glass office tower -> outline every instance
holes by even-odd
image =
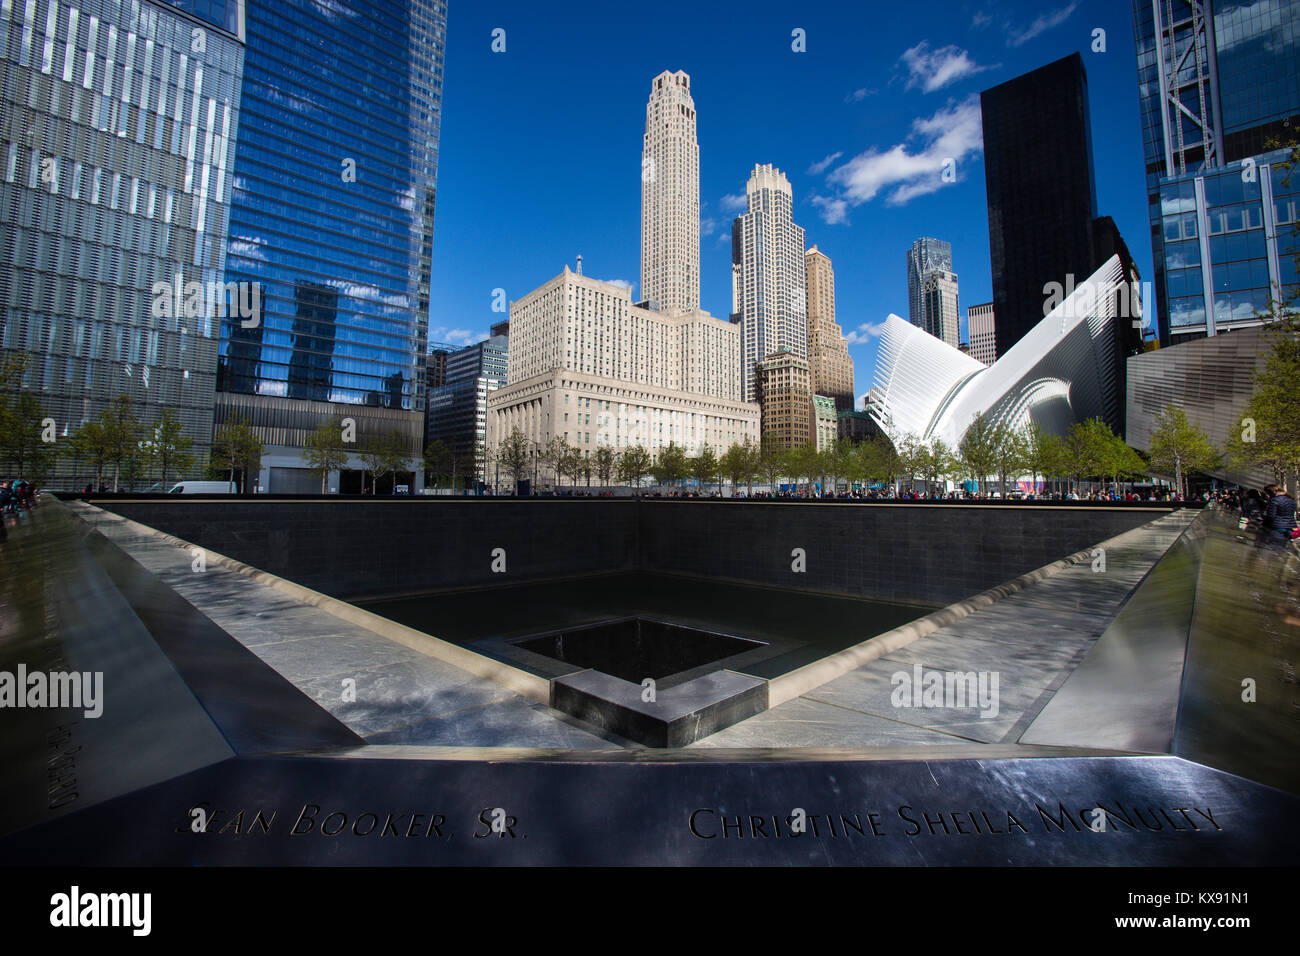
[[[1267,4],[1237,0],[1159,2],[1134,0],[1135,35],[1157,305],[1162,345],[1185,341],[1260,322],[1272,299],[1296,279],[1294,267],[1296,210],[1300,179],[1285,187],[1279,166],[1300,134],[1300,0],[1276,0]]]
[[[1075,53],[981,93],[993,298],[994,302],[996,353],[1002,356],[1045,317],[1046,283],[1080,283],[1095,271],[1093,225],[1097,212],[1086,72],[1080,55]]]
[[[222,323],[215,428],[238,418],[251,422],[266,447],[260,488],[272,491],[318,490],[321,483],[307,472],[301,451],[306,436],[323,420],[353,418],[359,447],[370,437],[400,430],[414,462],[423,452],[424,373],[446,17],[443,0],[360,0],[346,4],[293,0],[250,0],[247,15],[247,43],[240,154],[236,160],[226,279],[259,283],[262,297],[262,321],[252,328],[234,320]]]
[[[200,461],[207,457],[211,432],[217,347],[217,296],[173,298],[192,283],[208,291],[222,279],[243,63],[242,0],[193,0],[175,5],[141,0],[0,0],[0,345],[31,357],[23,388],[37,396],[62,441],[121,394],[131,397],[137,417],[148,425],[167,407],[181,421]],[[51,480],[57,486],[85,483],[94,470],[63,455]]]

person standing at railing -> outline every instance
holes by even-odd
[[[1296,527],[1296,502],[1281,485],[1271,484],[1264,489],[1268,500],[1264,510],[1262,523],[1258,538],[1259,546],[1284,552]]]

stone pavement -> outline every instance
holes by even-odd
[[[981,743],[1013,744],[1067,679],[1154,564],[1194,519],[1196,512],[1179,511],[1117,537],[1105,553],[1105,571],[1092,570],[1097,561],[1073,565],[853,671],[694,744],[693,748],[770,747],[892,747]],[[909,706],[893,706],[894,675],[901,672],[913,680],[917,664],[923,672],[982,672],[997,676],[997,713],[982,717],[980,707],[916,707],[912,693],[902,695]]]

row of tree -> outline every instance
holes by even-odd
[[[890,485],[905,479],[909,487],[922,480],[928,494],[942,483],[970,480],[981,490],[990,488],[990,477],[996,477],[1005,496],[1009,482],[1029,474],[1036,485],[1040,477],[1073,482],[1076,488],[1086,477],[1114,484],[1150,473],[1152,465],[1097,419],[1075,425],[1066,437],[1059,437],[1034,424],[1018,431],[977,418],[956,450],[938,439],[928,443],[906,438],[896,447],[882,436],[855,444],[843,439],[820,451],[811,446],[787,449],[772,439],[734,444],[720,455],[707,446],[693,457],[672,441],[656,455],[637,445],[618,450],[603,445],[587,456],[560,437],[540,449],[516,429],[497,449],[498,463],[515,486],[532,474],[549,472],[560,486],[566,477],[575,485],[584,479],[607,486],[616,481],[639,488],[648,476],[661,486],[679,485],[689,478],[706,485],[745,487],[751,495],[756,482],[775,488],[785,479],[835,489],[840,483]],[[1191,455],[1181,440],[1173,446],[1190,461]]]

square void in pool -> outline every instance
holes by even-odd
[[[627,617],[596,624],[569,628],[509,642],[526,650],[578,667],[588,668],[638,685],[647,677],[658,680],[762,647],[765,643],[710,631],[639,617]]]

